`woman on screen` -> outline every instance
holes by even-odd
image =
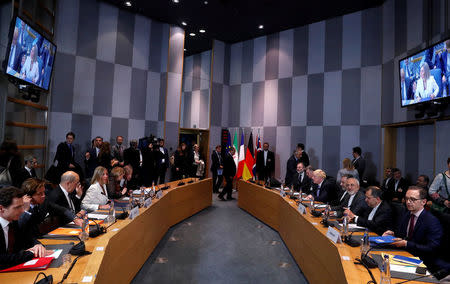
[[[429,66],[426,62],[421,63],[420,73],[420,77],[417,81],[417,84],[414,98],[416,102],[425,101],[425,100],[434,99],[437,95],[439,92],[439,87],[436,82],[433,76],[430,75],[430,71]]]
[[[39,77],[39,68],[37,58],[37,46],[35,45],[34,44],[31,50],[30,55],[26,60],[24,65],[22,68],[21,72],[22,78],[30,82],[35,83],[38,81]]]

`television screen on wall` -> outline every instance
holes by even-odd
[[[449,97],[450,63],[450,39],[445,41],[440,42],[404,59],[399,60],[400,95],[402,107],[441,99]]]
[[[47,91],[49,88],[56,52],[56,46],[41,34],[32,28],[18,16],[13,21],[13,25],[8,47],[7,55],[5,60],[6,66],[5,70],[7,74],[18,79],[23,83],[27,83],[39,88]]]

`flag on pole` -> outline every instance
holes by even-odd
[[[253,168],[253,175],[256,176],[256,163],[258,154],[262,149],[261,150],[260,134],[258,133],[256,141],[256,148],[254,154],[255,160]]]
[[[236,176],[237,179],[241,177],[243,172],[245,160],[244,143],[244,133],[242,132],[240,145],[239,150],[238,168]]]
[[[245,161],[242,176],[244,180],[248,180],[252,178],[253,176],[253,168],[255,164],[254,157],[253,138],[252,134],[251,132],[249,139],[248,145],[245,157]]]
[[[233,156],[234,161],[236,165],[236,168],[238,168],[238,159],[239,155],[238,140],[238,133],[239,132],[235,131],[233,143],[233,145],[232,147],[236,148],[235,149],[235,154]]]
[[[226,152],[225,153],[229,151],[232,148],[231,135],[228,129],[227,131],[227,139],[226,139],[227,141],[225,149]]]

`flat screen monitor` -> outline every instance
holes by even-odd
[[[48,91],[54,64],[56,52],[56,46],[41,34],[32,28],[24,21],[20,17],[16,16],[13,22],[12,30],[8,47],[7,55],[5,60],[6,64],[5,70],[7,74],[18,79],[24,83],[27,83],[44,90]]]
[[[438,100],[449,97],[450,63],[450,39],[438,43],[423,50],[411,56],[399,60],[400,95],[402,107]]]

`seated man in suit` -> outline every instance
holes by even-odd
[[[446,262],[439,258],[439,248],[442,241],[443,229],[438,219],[429,212],[423,209],[426,203],[427,193],[425,189],[415,186],[410,186],[407,191],[405,196],[406,204],[408,210],[404,215],[400,217],[398,228],[394,231],[389,230],[384,232],[383,237],[388,235],[397,237],[393,245],[400,248],[403,248],[410,253],[420,258],[432,273],[445,268],[450,269],[450,267],[446,267]]]
[[[20,228],[17,221],[23,212],[23,198],[24,194],[23,190],[13,187],[5,187],[0,190],[0,225],[2,229],[0,231],[0,269],[6,268],[20,264],[30,260],[36,257],[43,257],[50,254],[39,242],[24,231],[24,228]]]
[[[312,193],[314,184],[313,181],[314,173],[315,169],[310,165],[308,166],[307,166],[305,170],[306,174],[308,177],[310,181],[309,185],[308,186],[304,191],[304,192],[309,194]]]
[[[273,173],[275,169],[275,157],[274,152],[270,151],[269,150],[269,143],[265,142],[263,145],[263,151],[261,151],[257,153],[256,167],[256,172],[259,180],[267,180],[267,178],[271,178]]]
[[[18,181],[17,187],[21,187],[22,183],[29,178],[37,177],[36,176],[35,167],[37,164],[37,159],[31,155],[27,155],[24,159],[25,167],[21,168],[19,176]]]
[[[288,159],[286,167],[285,184],[285,185],[289,187],[292,185],[293,181],[293,177],[296,173],[297,171],[297,167],[300,160],[301,154],[301,152],[297,150],[296,150],[292,156]]]
[[[306,198],[310,200],[312,199],[319,202],[327,203],[333,201],[337,195],[336,192],[335,180],[326,180],[326,174],[323,170],[319,169],[314,171],[313,178],[312,177],[313,185],[313,192]]]
[[[337,205],[331,207],[331,210],[336,211],[336,216],[339,218],[343,216],[344,210],[348,210],[352,212],[356,215],[360,215],[367,209],[367,205],[365,201],[365,196],[363,192],[364,191],[360,191],[360,185],[358,179],[354,178],[355,177],[351,177],[346,179],[346,191],[342,195]]]
[[[41,225],[47,217],[57,217],[59,223],[56,225],[64,225],[72,221],[78,226],[82,226],[82,219],[76,216],[74,212],[67,208],[63,207],[51,202],[46,198],[45,191],[45,181],[35,178],[28,178],[22,185],[22,189],[25,193],[24,200],[24,212],[19,219],[19,226],[24,227],[28,227],[31,231],[32,235],[36,237],[40,236],[48,232]]]
[[[378,234],[379,235],[392,228],[392,220],[393,216],[392,211],[390,205],[386,201],[382,201],[381,197],[383,192],[380,188],[374,186],[370,186],[366,191],[365,196],[365,202],[367,203],[368,207],[359,214],[354,213],[353,211],[349,209],[345,210],[344,214],[348,214],[350,221],[354,222],[359,226],[365,227]]]
[[[296,172],[293,177],[292,183],[294,190],[298,192],[302,189],[302,192],[309,192],[310,184],[311,184],[311,180],[307,175],[306,173],[304,164],[302,162],[298,162],[296,169]]]
[[[74,213],[80,213],[80,216],[84,215],[84,211],[80,211],[81,204],[81,200],[83,193],[83,189],[80,183],[78,174],[71,171],[66,171],[61,177],[61,181],[59,186],[50,191],[48,198],[50,202],[71,210]]]
[[[396,168],[395,167],[392,171],[393,173],[393,177],[388,184],[388,187],[385,189],[383,199],[386,200],[396,202],[402,202],[403,199],[408,188],[408,183],[402,176],[400,169]]]

